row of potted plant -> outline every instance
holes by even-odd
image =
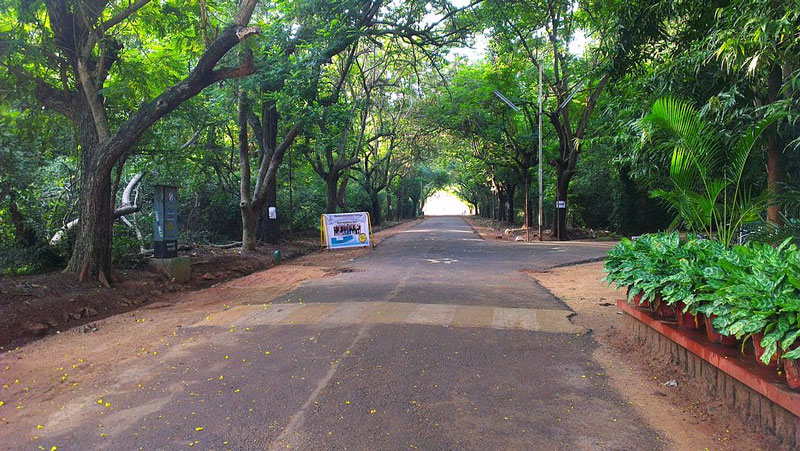
[[[727,247],[717,241],[700,239],[681,240],[678,233],[646,234],[634,240],[624,239],[608,253],[605,263],[606,275],[604,281],[628,288],[628,301],[641,308],[649,308],[666,318],[674,317],[682,327],[697,329],[705,327],[710,340],[729,345],[741,342],[743,350],[745,341],[752,338],[756,357],[764,364],[778,369],[782,364],[789,384],[792,388],[800,388],[800,259],[800,250],[788,240],[779,246],[757,243]]]

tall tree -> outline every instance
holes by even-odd
[[[337,101],[341,85],[328,94],[320,90],[324,69],[335,57],[353,46],[360,36],[374,29],[374,22],[381,5],[380,1],[351,0],[337,3],[315,0],[277,5],[272,12],[275,17],[265,33],[258,54],[258,74],[242,86],[239,94],[240,184],[240,208],[242,215],[243,249],[254,250],[257,237],[257,223],[265,206],[275,206],[277,202],[277,174],[286,152],[303,130],[309,112],[317,105],[331,105]],[[251,180],[251,158],[246,130],[248,124],[252,128],[258,153],[258,165],[254,186]],[[263,229],[266,242],[275,243],[277,238],[276,221],[266,220]]]
[[[640,61],[642,45],[660,36],[665,7],[657,0],[647,0],[633,6],[610,1],[529,0],[510,2],[486,2],[486,16],[494,31],[497,45],[503,52],[527,59],[533,67],[543,70],[543,83],[548,98],[544,113],[552,126],[558,139],[558,150],[549,162],[556,170],[555,192],[556,196],[554,234],[559,240],[567,239],[566,226],[569,185],[576,172],[578,160],[591,125],[590,120],[601,96],[611,80]],[[576,54],[569,48],[577,39],[583,39],[587,46],[581,54]]]
[[[130,110],[116,123],[110,119],[115,107],[113,98],[107,97],[104,90],[113,72],[122,81],[127,74],[113,71],[134,53],[126,51],[124,43],[125,26],[137,26],[137,12],[146,8],[167,8],[170,4],[156,5],[147,0],[113,3],[103,0],[45,0],[42,10],[25,11],[26,7],[38,8],[33,4],[22,3],[17,11],[19,21],[27,25],[19,28],[35,27],[37,38],[31,43],[5,41],[2,47],[4,66],[18,76],[23,85],[33,85],[36,98],[46,107],[67,117],[78,131],[81,154],[81,186],[79,204],[79,224],[71,258],[66,270],[78,272],[80,280],[93,276],[107,285],[113,276],[111,265],[112,222],[114,218],[112,200],[112,170],[128,156],[143,133],[158,120],[214,82],[247,75],[253,72],[252,55],[248,53],[240,66],[217,68],[217,63],[238,43],[259,32],[258,28],[247,26],[258,0],[242,0],[235,12],[233,18],[208,45],[196,61],[191,71],[155,97]],[[46,15],[47,21],[37,20]]]
[[[753,106],[759,109],[758,116],[792,112],[785,115],[786,119],[771,126],[767,132],[766,161],[767,182],[773,198],[766,215],[768,221],[777,225],[782,222],[780,204],[777,200],[785,184],[785,152],[787,142],[799,138],[794,125],[798,119],[796,107],[798,90],[792,81],[800,65],[800,40],[796,37],[800,19],[800,11],[796,2],[777,1],[735,0],[716,10],[716,19],[713,30],[705,39],[709,52],[718,58],[727,70],[740,76],[747,84]]]

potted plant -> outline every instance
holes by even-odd
[[[754,337],[754,349],[761,363],[778,367],[779,344],[787,338],[793,338],[785,344],[790,346],[796,337],[791,337],[792,332],[797,329],[797,315],[800,311],[800,282],[795,264],[798,260],[796,247],[787,240],[777,247],[759,243],[749,243],[745,246],[735,246],[719,258],[719,266],[725,274],[724,283],[716,281],[715,296],[728,306],[726,318],[718,322],[723,333],[741,338]]]
[[[676,265],[672,270],[672,274],[668,276],[662,294],[667,303],[674,305],[676,312],[678,325],[684,328],[697,330],[704,327],[705,322],[698,310],[703,304],[702,295],[706,293],[707,289],[704,272],[716,259],[718,254],[724,249],[718,242],[709,240],[695,239],[683,243],[683,254],[676,256]]]
[[[764,345],[769,343],[763,343],[764,333],[759,332],[751,335],[754,352],[756,360],[766,365],[771,368],[776,369],[780,369],[781,358],[782,352],[779,350],[773,353],[771,357],[766,362],[762,361],[767,351]]]
[[[648,234],[640,236],[633,244],[633,252],[634,264],[633,269],[635,290],[640,290],[642,296],[638,306],[642,308],[651,308],[660,310],[662,314],[668,314],[667,304],[662,307],[661,291],[664,287],[664,281],[668,274],[670,256],[674,248],[680,245],[677,233],[671,234]]]
[[[642,300],[644,293],[639,284],[642,279],[642,275],[641,262],[639,258],[642,254],[640,250],[635,247],[633,241],[624,237],[614,248],[609,251],[604,264],[605,271],[607,274],[602,280],[609,285],[615,283],[617,287],[627,287],[627,301],[637,307],[644,308],[649,308],[649,300]]]
[[[787,383],[791,389],[796,389],[800,388],[800,362],[796,359],[800,358],[800,343],[796,343],[785,348],[786,352],[783,357],[783,367]]]

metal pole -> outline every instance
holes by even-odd
[[[538,211],[538,240],[543,241],[543,169],[542,134],[542,68],[539,64],[539,85],[538,108],[538,153],[539,167],[538,176],[539,188]]]
[[[526,242],[530,242],[530,237],[529,232],[530,228],[529,207],[530,207],[529,194],[529,187],[530,183],[529,178],[530,178],[528,169],[526,166],[525,195],[525,218],[526,238]]]

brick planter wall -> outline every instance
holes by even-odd
[[[642,350],[661,356],[668,356],[671,362],[686,371],[688,375],[697,379],[709,395],[721,400],[740,415],[748,424],[759,425],[765,432],[775,435],[783,444],[792,449],[800,449],[800,418],[782,405],[795,410],[800,407],[800,393],[793,392],[773,378],[765,377],[766,372],[749,372],[746,364],[730,354],[739,353],[738,348],[725,348],[698,338],[703,334],[683,330],[674,325],[659,320],[647,313],[634,308],[623,301],[618,301],[618,305],[625,314],[623,320],[623,332],[640,344]]]

